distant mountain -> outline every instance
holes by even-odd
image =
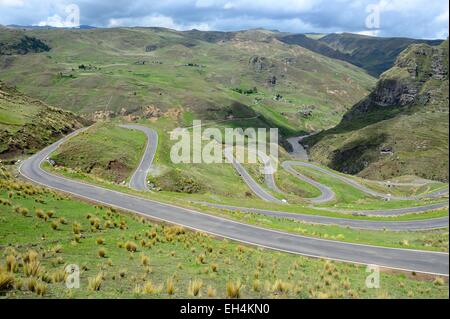
[[[74,130],[89,124],[86,120],[69,112],[49,106],[42,102],[28,97],[20,93],[15,89],[6,85],[0,81],[0,159],[7,159],[25,153],[31,153],[46,146]]]
[[[309,146],[312,159],[343,172],[376,179],[384,179],[404,175],[414,175],[448,182],[449,156],[449,121],[448,40],[437,46],[430,46],[426,44],[413,44],[400,54],[393,68],[382,74],[376,88],[369,96],[358,103],[346,114],[339,125],[310,138],[305,141]]]
[[[369,72],[372,76],[378,76],[385,71],[393,66],[396,60],[398,55],[410,45],[413,44],[423,43],[434,46],[442,43],[442,40],[423,40],[404,38],[387,38],[375,37],[346,33],[340,34],[329,34],[319,39],[318,42],[322,43],[344,55],[344,60],[363,68]]]
[[[278,127],[285,136],[335,126],[349,108],[369,93],[377,81],[360,68],[336,59],[332,59],[297,45],[289,45],[276,39],[286,34],[265,30],[250,30],[235,32],[204,32],[196,30],[182,32],[163,28],[113,28],[85,30],[55,28],[31,30],[6,29],[1,34],[24,32],[27,36],[37,38],[51,47],[51,51],[28,55],[0,56],[0,78],[7,83],[17,86],[25,93],[53,105],[60,105],[69,110],[94,117],[145,116],[152,114],[179,114],[180,125],[189,125],[192,118],[207,120],[223,120],[241,118],[254,118],[244,123],[256,127]]]

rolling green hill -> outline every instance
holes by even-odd
[[[6,85],[0,81],[0,158],[6,159],[17,156],[24,153],[31,153],[42,148],[74,130],[86,125],[88,122],[70,112],[51,107],[38,100],[32,99],[18,92],[17,90]]]
[[[69,110],[99,118],[141,115],[150,107],[158,113],[176,109],[190,117],[219,120],[232,117],[251,117],[258,115],[268,125],[280,127],[286,135],[301,132],[333,127],[351,106],[368,94],[375,84],[375,80],[361,69],[345,62],[329,58],[296,45],[289,45],[278,40],[279,33],[262,30],[252,30],[232,33],[191,31],[181,32],[159,28],[121,28],[84,30],[46,29],[24,31],[27,36],[34,37],[52,47],[49,52],[33,54],[0,56],[0,66],[1,78],[9,84],[15,85],[29,95]],[[6,29],[1,32],[16,32]]]
[[[382,75],[375,90],[365,99],[353,107],[344,117],[338,126],[306,140],[310,147],[310,154],[313,160],[320,162],[340,171],[370,178],[383,179],[404,175],[412,175],[444,181],[448,181],[449,104],[448,95],[448,40],[438,46],[434,47],[423,44],[414,44],[400,54],[395,66]]]
[[[46,44],[40,40],[34,37],[26,35],[23,30],[12,29],[8,29],[4,27],[0,26],[0,55],[9,55],[34,53],[50,51],[50,47]]]

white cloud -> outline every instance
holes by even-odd
[[[0,6],[16,7],[20,7],[24,5],[24,1],[22,0],[0,0]]]
[[[167,16],[159,15],[152,15],[136,18],[128,18],[110,19],[107,27],[115,27],[126,26],[130,27],[134,26],[153,27],[160,27],[178,30],[187,30],[196,29],[204,31],[210,31],[210,26],[206,23],[202,23],[180,24],[175,22],[173,18]]]

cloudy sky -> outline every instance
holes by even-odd
[[[77,20],[74,16],[78,7],[81,24],[100,27],[135,26],[157,26],[183,30],[191,29],[228,31],[255,28],[262,28],[299,33],[312,32],[328,33],[333,32],[351,32],[382,36],[404,36],[418,38],[448,38],[449,9],[448,0],[157,0],[94,0],[0,0],[0,24],[69,26]]]

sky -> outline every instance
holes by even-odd
[[[296,33],[317,33],[350,32],[378,36],[399,36],[415,38],[440,39],[449,37],[449,5],[447,0],[157,0],[95,0],[0,0],[0,25],[33,25],[63,27],[71,27],[79,24],[100,27],[130,27],[134,26],[155,27],[164,27],[179,30],[197,29],[207,31],[231,31],[260,28]]]

